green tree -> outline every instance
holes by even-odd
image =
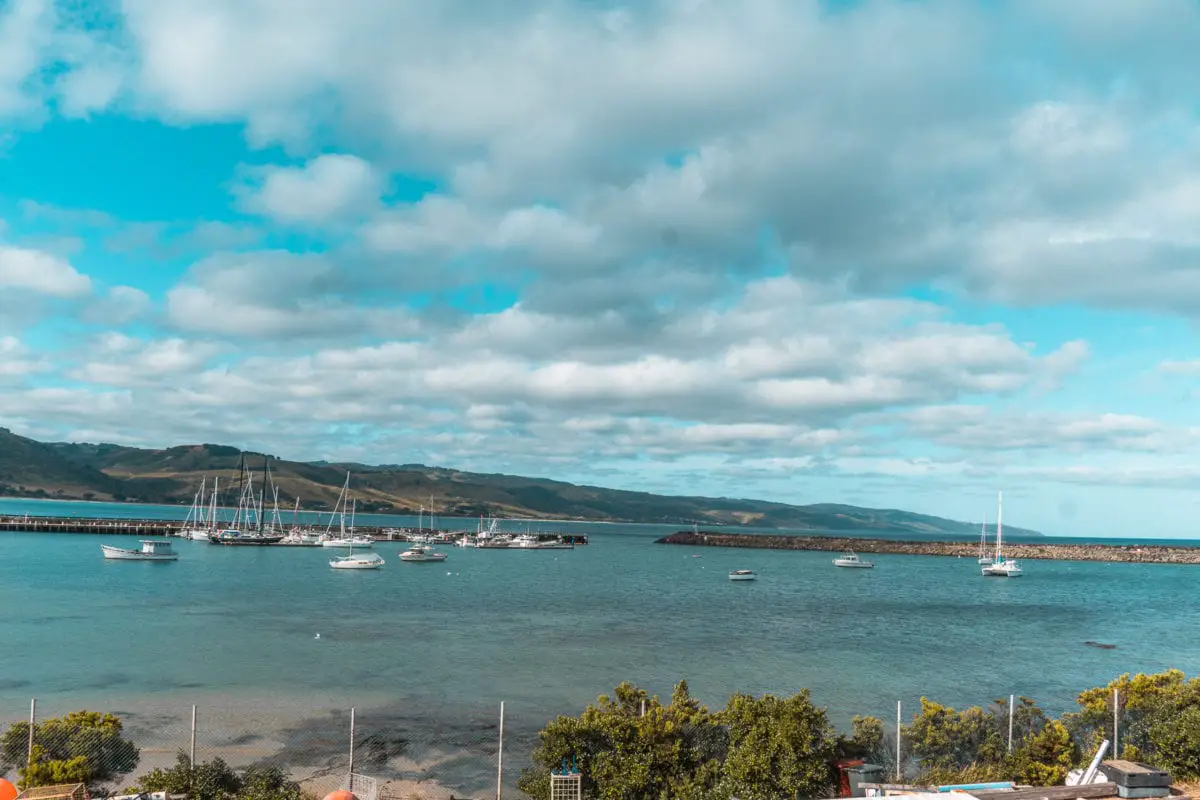
[[[824,709],[813,704],[808,690],[804,690],[784,700],[768,694],[759,698],[744,694],[735,694],[719,717],[729,728],[729,749],[722,768],[722,783],[734,795],[745,800],[774,800],[781,797],[818,797],[829,791],[833,784],[832,765],[837,756],[838,739]]]
[[[685,791],[692,798],[710,790],[718,771],[718,760],[724,746],[724,735],[707,709],[691,696],[684,680],[675,687],[669,706],[627,682],[617,686],[612,697],[601,696],[594,705],[589,705],[579,718],[559,717],[542,730],[533,757],[534,766],[523,773],[517,787],[536,800],[549,797],[550,772],[566,761],[575,763],[583,774],[585,796],[613,800],[628,798],[677,798]]]
[[[992,776],[1005,757],[1007,746],[997,714],[973,706],[961,712],[921,697],[921,710],[904,729],[903,735],[910,748],[912,755],[917,758],[923,772],[922,781],[929,781],[932,775],[941,778],[956,771],[974,768],[973,777]]]
[[[266,767],[252,767],[243,771],[240,781],[241,787],[237,794],[237,800],[304,800],[305,795],[298,783],[289,779],[283,770],[275,765]]]
[[[1012,776],[1014,780],[1036,786],[1055,786],[1063,784],[1070,769],[1077,759],[1078,750],[1067,729],[1061,722],[1049,720],[1039,730],[1027,736],[1014,751],[1011,761]]]
[[[1147,728],[1145,739],[1145,745],[1148,752],[1153,753],[1154,763],[1177,779],[1193,780],[1200,776],[1200,706],[1190,705],[1175,714],[1157,719]]]
[[[226,800],[236,795],[241,787],[240,779],[224,760],[219,758],[193,765],[188,756],[181,751],[177,755],[176,765],[168,769],[159,768],[139,778],[137,788],[143,792],[154,792],[163,791],[174,794],[184,794],[192,800]]]
[[[880,719],[872,716],[855,716],[852,720],[851,736],[840,739],[839,749],[841,758],[856,758],[878,763],[885,761],[890,754],[887,750],[884,722]]]
[[[132,771],[139,762],[139,751],[133,743],[122,736],[123,726],[119,718],[114,715],[82,710],[57,718],[50,718],[37,723],[34,728],[34,748],[31,755],[28,750],[29,722],[21,722],[11,725],[0,740],[0,765],[8,769],[18,767],[22,788],[58,783],[104,781]]]
[[[187,796],[191,800],[305,800],[306,796],[297,782],[291,780],[281,768],[274,766],[260,766],[247,768],[239,776],[220,758],[193,765],[186,754],[179,752],[175,766],[168,769],[156,769],[138,779],[137,790],[143,792],[163,791]]]

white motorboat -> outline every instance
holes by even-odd
[[[433,552],[428,546],[420,544],[415,544],[408,550],[400,553],[399,557],[401,561],[416,563],[424,563],[445,561],[447,557],[444,553]]]
[[[864,561],[855,552],[848,552],[833,560],[835,566],[843,568],[854,568],[865,569],[874,567],[874,562]]]
[[[509,545],[510,549],[539,549],[541,544],[537,536],[529,533],[515,536]]]
[[[334,559],[329,562],[331,567],[337,569],[357,570],[378,569],[384,565],[384,559],[375,552],[367,553],[351,554]]]
[[[114,560],[169,561],[177,560],[178,554],[173,551],[170,541],[152,540],[140,540],[141,549],[130,549],[107,545],[100,545],[105,559]]]
[[[732,581],[752,581],[756,579],[756,573],[750,570],[746,570],[737,570],[729,572],[729,579]]]
[[[982,575],[986,577],[1020,577],[1023,572],[1017,561],[1004,558],[1002,550],[1002,492],[998,496],[998,513],[996,527],[996,543],[995,554],[990,563],[982,566]]]

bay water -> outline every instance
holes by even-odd
[[[491,740],[491,723],[478,727],[504,700],[510,734],[526,748],[537,730],[555,714],[572,714],[625,679],[665,697],[682,677],[705,702],[719,707],[733,691],[788,694],[806,686],[840,726],[859,713],[894,719],[897,700],[913,713],[921,696],[956,705],[986,703],[1012,693],[1032,697],[1053,713],[1072,709],[1076,693],[1126,672],[1200,668],[1200,609],[1188,601],[1200,572],[1190,566],[1028,561],[1019,580],[984,579],[973,559],[876,555],[874,570],[837,570],[828,553],[696,548],[655,544],[672,526],[540,522],[535,528],[588,533],[591,544],[568,551],[505,551],[450,548],[444,564],[407,564],[397,559],[402,542],[375,545],[388,564],[376,572],[330,570],[331,550],[318,548],[231,548],[175,539],[180,558],[174,563],[105,562],[99,544],[132,545],[130,537],[0,532],[0,721],[23,717],[33,696],[43,709],[127,710],[152,729],[151,709],[220,708],[252,715],[245,727],[277,725],[350,707],[403,719],[409,740],[430,743],[449,730]],[[27,514],[180,518],[186,508],[0,500],[0,515]],[[755,569],[759,580],[743,584],[727,580],[730,569]],[[363,523],[416,524],[412,518],[362,518]],[[1111,650],[1086,646],[1087,640],[1115,645]]]

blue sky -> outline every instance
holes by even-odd
[[[0,424],[35,438],[159,445],[206,441],[263,449],[287,457],[430,463],[664,492],[897,507],[969,520],[991,511],[1000,488],[1012,523],[1063,535],[1193,537],[1200,511],[1197,314],[1200,310],[1200,131],[1195,83],[1200,7],[1191,2],[1122,0],[1014,2],[719,2],[441,4],[364,0],[298,11],[288,0],[71,2],[0,0]]]

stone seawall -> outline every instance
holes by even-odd
[[[792,535],[766,535],[681,531],[656,540],[661,544],[760,549],[874,553],[977,558],[979,549],[979,542],[929,541],[898,541],[879,539]],[[1013,559],[1186,564],[1200,564],[1200,547],[1149,545],[1129,545],[1005,543],[1005,556]]]

